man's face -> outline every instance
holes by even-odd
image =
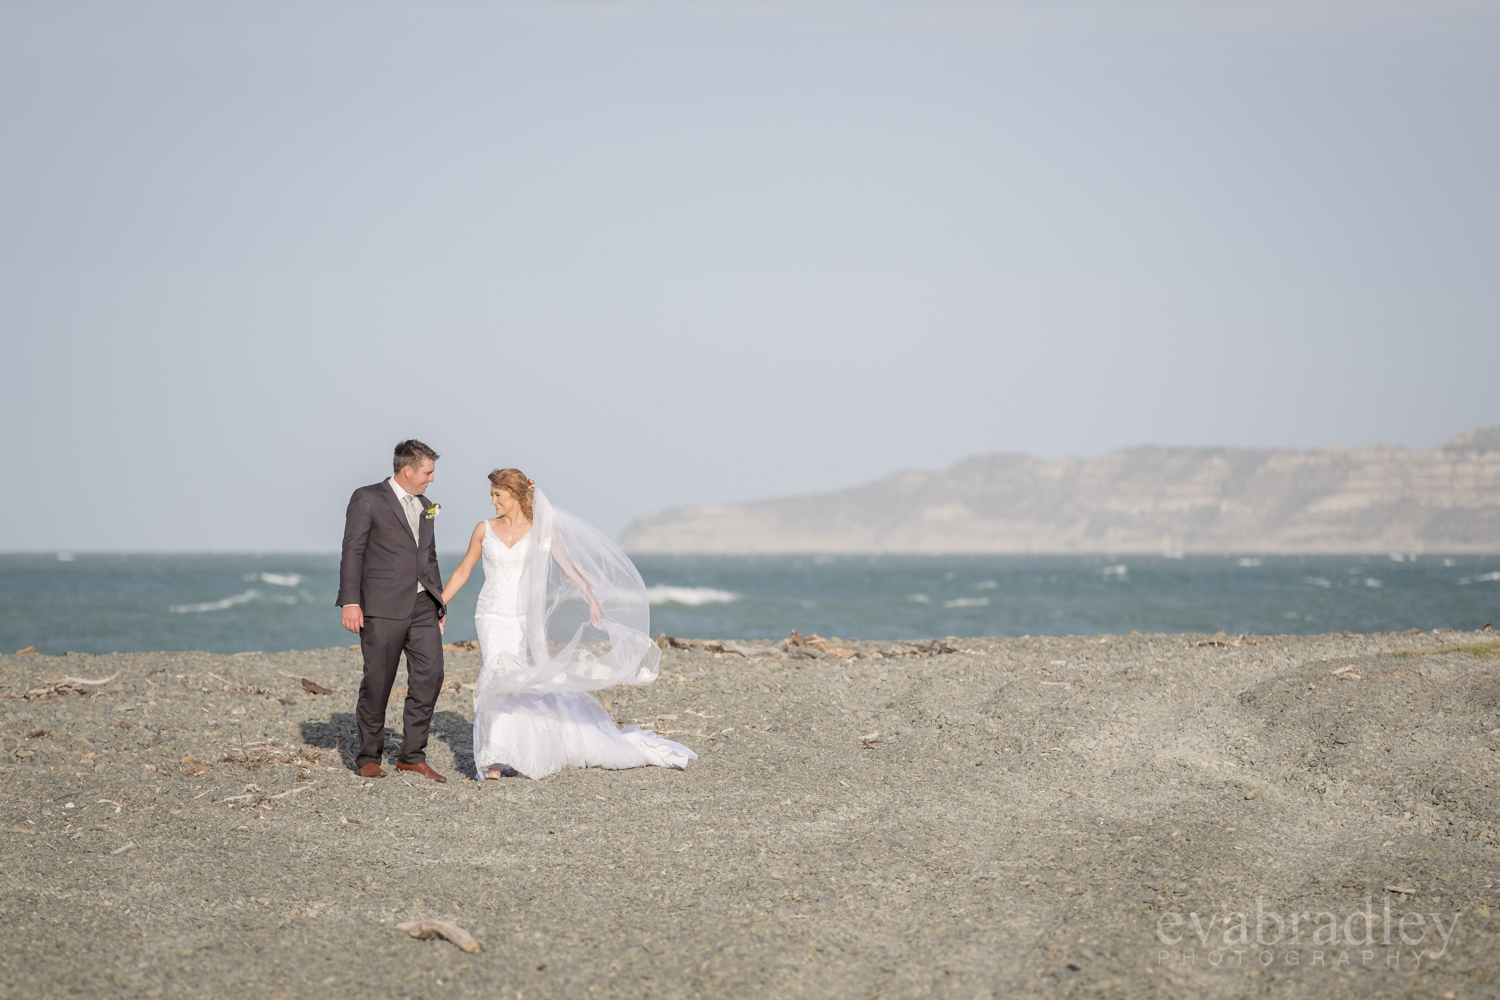
[[[429,459],[423,459],[419,467],[405,466],[396,475],[396,482],[408,493],[414,495],[421,495],[425,492],[425,488],[434,481],[435,463]]]

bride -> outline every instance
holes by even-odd
[[[658,675],[660,651],[649,637],[649,610],[643,579],[625,554],[598,530],[553,505],[518,469],[502,469],[489,473],[495,518],[478,523],[466,554],[442,591],[445,605],[466,583],[473,568],[482,558],[485,578],[475,612],[482,664],[475,695],[474,758],[479,777],[493,779],[518,773],[535,780],[569,767],[628,768],[651,764],[681,769],[698,755],[686,747],[634,725],[619,729],[601,702],[590,692],[623,683],[644,686]]]

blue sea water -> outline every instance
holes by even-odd
[[[1500,556],[1190,556],[1180,559],[1146,556],[642,556],[635,559],[653,596],[653,631],[698,638],[784,637],[791,629],[849,638],[910,639],[949,636],[1150,632],[1313,633],[1447,627],[1472,629],[1500,619]],[[356,641],[337,624],[337,555],[170,554],[0,554],[0,652],[32,646],[45,653],[177,650],[228,652],[322,648]],[[480,583],[478,573],[453,605],[447,639],[474,638],[472,615]],[[446,571],[457,565],[457,553],[439,559]]]

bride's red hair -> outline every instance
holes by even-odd
[[[520,505],[524,516],[529,521],[533,519],[533,506],[534,484],[519,470],[514,468],[496,469],[487,475],[492,485],[508,492]]]

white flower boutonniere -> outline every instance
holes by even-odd
[[[435,503],[425,509],[424,514],[426,519],[431,520],[435,519],[440,512],[441,508],[440,504]]]

